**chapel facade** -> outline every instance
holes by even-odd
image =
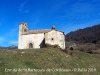
[[[60,48],[65,49],[65,36],[64,32],[57,30],[56,29],[54,25],[51,29],[45,30],[28,30],[28,26],[26,22],[24,22],[19,25],[19,30],[18,45],[18,49],[30,49],[39,48],[43,48],[45,44],[56,45],[58,45]]]

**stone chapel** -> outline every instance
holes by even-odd
[[[45,30],[46,29],[42,30],[28,30],[28,26],[26,22],[22,22],[19,26],[19,30],[18,45],[18,49],[30,49],[39,48],[43,48],[45,44],[56,45],[58,45],[60,48],[65,49],[65,36],[64,32],[57,30],[56,29],[54,25],[51,29]]]

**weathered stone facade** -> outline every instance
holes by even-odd
[[[39,48],[43,48],[45,44],[56,45],[60,46],[60,48],[65,49],[65,37],[64,32],[62,32],[55,29],[57,28],[53,27],[51,28],[53,29],[47,30],[28,30],[28,26],[26,22],[24,22],[20,24],[19,27],[19,32],[18,45],[18,49],[24,49]]]

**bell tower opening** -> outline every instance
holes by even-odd
[[[27,29],[24,29],[24,32],[27,32]]]
[[[22,22],[20,25],[20,30],[19,30],[21,33],[22,35],[23,33],[28,31],[28,24],[26,22]]]
[[[31,43],[29,43],[29,49],[33,49],[33,44]]]

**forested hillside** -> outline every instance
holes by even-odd
[[[82,43],[96,43],[100,41],[100,24],[96,25],[93,25],[95,26],[85,28],[83,29],[79,29],[75,31],[69,32],[71,33],[66,34],[66,41],[72,41]]]

